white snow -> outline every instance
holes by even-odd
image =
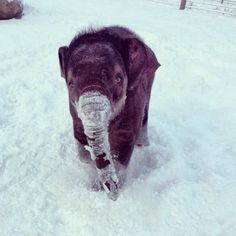
[[[236,52],[236,42],[235,19],[191,10],[180,11],[148,1],[134,1],[128,0],[112,1],[104,0],[96,1],[60,0],[54,1],[26,0],[25,16],[20,20],[0,21],[0,188],[0,236],[39,235],[49,236],[82,235],[114,235],[205,236],[236,236],[236,101],[236,68],[235,64]],[[100,26],[112,24],[124,25],[136,31],[155,52],[162,65],[157,72],[152,95],[149,130],[150,142],[149,147],[135,149],[129,168],[126,182],[116,202],[110,201],[104,192],[91,191],[93,173],[90,167],[79,162],[74,143],[71,118],[69,113],[67,89],[64,81],[60,77],[57,51],[59,47],[68,44],[76,32],[90,25]]]

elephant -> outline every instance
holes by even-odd
[[[115,200],[118,198],[120,189],[125,181],[126,172],[135,145],[148,145],[148,136],[147,132],[149,104],[152,86],[155,74],[160,65],[154,53],[144,42],[140,37],[126,27],[116,26],[108,26],[97,29],[90,28],[79,33],[73,38],[69,45],[60,47],[58,51],[61,76],[65,79],[68,90],[69,98],[69,107],[73,122],[74,136],[77,144],[79,157],[81,161],[94,165],[97,172],[98,180],[110,199]]]

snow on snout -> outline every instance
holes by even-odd
[[[111,115],[111,106],[110,102],[107,97],[98,92],[86,92],[80,97],[79,102],[78,102],[76,107],[78,114],[78,115],[82,120],[84,125],[97,125],[102,123],[107,124],[108,121]]]

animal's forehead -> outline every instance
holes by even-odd
[[[96,61],[104,62],[109,61],[114,58],[115,58],[116,54],[115,50],[112,47],[112,46],[102,43],[95,43],[87,45],[85,44],[80,46],[74,50],[72,54],[70,59],[73,65],[80,63],[84,64],[89,63],[96,63]]]

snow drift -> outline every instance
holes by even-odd
[[[181,11],[145,1],[122,1],[111,2],[107,0],[97,1],[50,1],[26,0],[25,15],[21,21],[13,20],[0,22],[0,166],[0,236],[39,235],[166,235],[197,235],[221,235],[234,236],[236,232],[236,189],[235,185],[236,173],[235,145],[236,131],[235,74],[236,42],[235,19],[193,11]],[[107,199],[105,192],[93,192],[91,188],[94,174],[88,166],[79,162],[73,138],[71,120],[68,110],[67,92],[63,81],[60,77],[57,55],[57,50],[74,36],[76,32],[89,25],[125,25],[141,35],[156,53],[162,65],[157,74],[152,94],[150,112],[150,146],[145,148],[136,148],[129,167],[127,180],[118,200],[114,202]]]

